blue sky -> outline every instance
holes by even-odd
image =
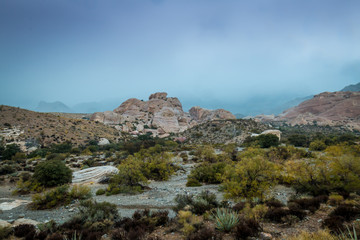
[[[85,0],[0,0],[0,77],[1,85],[0,104],[32,108],[40,101],[61,101],[70,106],[84,102],[119,101],[132,97],[147,99],[152,92],[165,91],[181,100],[186,108],[196,105],[211,108],[221,107],[238,113],[252,101],[283,101],[325,91],[337,91],[349,84],[360,82],[360,1],[356,0],[242,0]]]

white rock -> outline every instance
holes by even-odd
[[[109,140],[105,138],[100,138],[99,142],[98,143],[99,146],[107,145],[110,144]]]

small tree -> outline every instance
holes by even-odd
[[[70,183],[72,180],[72,173],[71,169],[66,166],[62,161],[56,160],[51,160],[41,163],[35,167],[35,171],[33,177],[36,180],[41,184],[46,187],[51,187],[58,186],[63,184]]]
[[[267,148],[275,146],[273,147],[275,147],[279,145],[279,139],[276,135],[272,134],[262,134],[257,137],[257,139],[261,148]]]
[[[256,197],[262,199],[266,191],[272,186],[276,183],[277,168],[275,164],[267,160],[262,156],[256,156],[252,158],[244,158],[234,166],[228,166],[225,171],[224,178],[223,190],[225,191],[225,197],[237,199],[238,198],[243,198],[250,199]]]

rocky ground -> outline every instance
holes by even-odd
[[[91,189],[95,200],[101,202],[105,201],[117,204],[119,212],[123,217],[132,215],[135,210],[148,208],[151,209],[156,209],[169,210],[171,218],[176,215],[171,209],[175,204],[174,199],[177,194],[198,194],[203,190],[207,190],[216,194],[219,201],[222,199],[222,193],[218,191],[218,185],[206,185],[199,187],[186,187],[187,177],[194,165],[194,163],[179,163],[179,165],[182,169],[180,170],[167,181],[161,182],[151,181],[148,185],[150,189],[141,194],[133,195],[129,195],[121,194],[110,196],[101,195],[96,197],[95,192],[101,188],[106,188],[107,184],[85,183],[92,188]],[[73,216],[77,211],[77,202],[74,202],[68,206],[62,207],[52,210],[37,210],[35,211],[28,209],[27,205],[31,200],[31,196],[13,196],[11,193],[15,186],[0,186],[0,206],[8,206],[3,203],[12,203],[20,205],[8,210],[3,210],[0,214],[0,219],[11,222],[19,218],[23,218],[35,220],[39,222],[45,222],[52,219],[59,223],[64,222]]]

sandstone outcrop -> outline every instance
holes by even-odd
[[[312,99],[303,102],[297,106],[289,109],[278,116],[276,120],[288,122],[292,125],[301,124],[313,124],[334,126],[338,125],[342,125],[351,129],[360,130],[360,92],[325,92],[314,96]]]
[[[177,133],[182,132],[191,127],[204,122],[212,120],[231,119],[236,119],[236,117],[228,111],[221,109],[213,110],[209,110],[198,107],[191,108],[189,113],[183,111],[182,105],[178,98],[174,97],[167,97],[167,93],[163,92],[159,92],[157,93],[151,94],[148,101],[144,101],[134,98],[129,99],[124,102],[117,108],[113,111],[99,112],[92,115],[91,120],[106,123],[104,124],[115,126],[118,130],[135,134],[151,133],[154,136],[168,136],[169,133]]]
[[[236,117],[230,112],[226,110],[222,109],[210,110],[206,109],[196,106],[197,107],[192,107],[189,111],[191,118],[199,123],[201,123],[212,120],[229,119],[236,119]]]

